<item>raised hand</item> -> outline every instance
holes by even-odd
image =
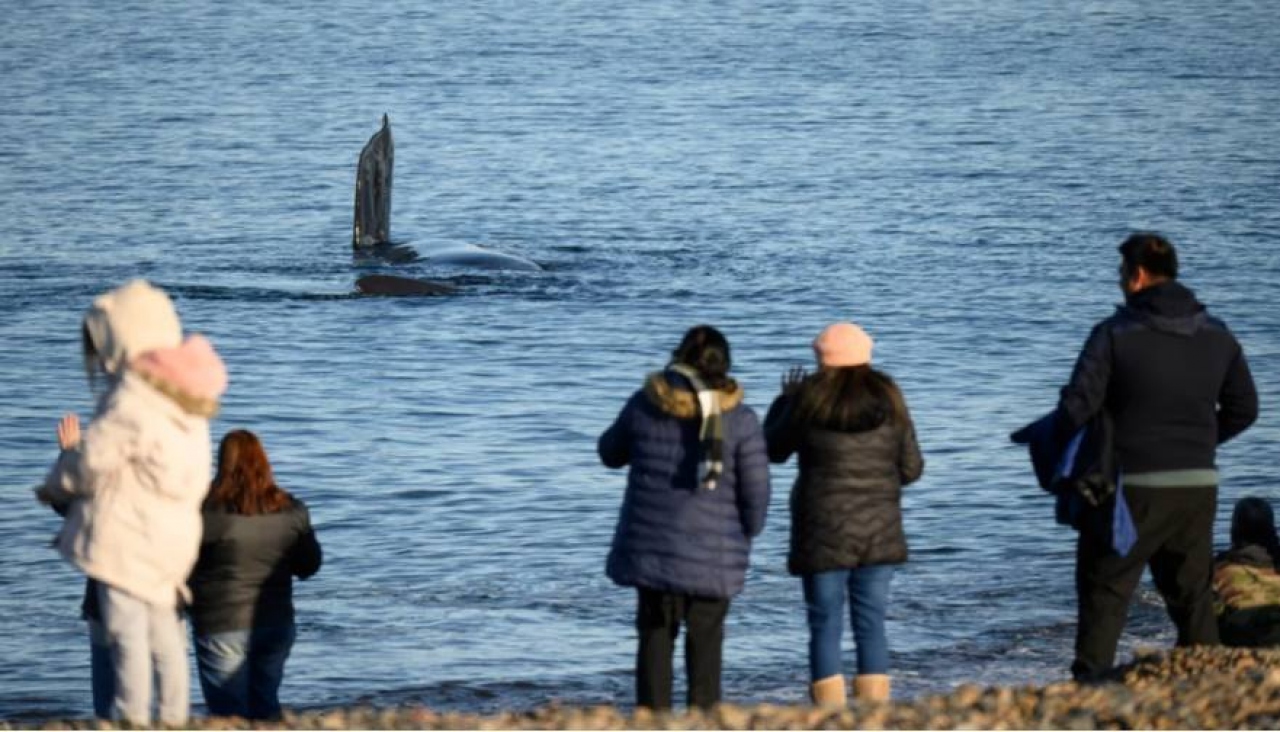
[[[81,432],[79,419],[77,415],[73,413],[67,413],[60,421],[57,428],[58,439],[61,449],[66,450],[74,449],[79,445],[81,438]]]
[[[791,395],[797,392],[801,385],[808,375],[803,366],[793,366],[783,376],[781,380],[781,385],[782,393],[786,395]]]

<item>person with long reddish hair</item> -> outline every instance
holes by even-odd
[[[189,581],[195,599],[190,609],[201,686],[210,715],[272,720],[280,717],[279,691],[286,662],[296,636],[291,578],[307,579],[319,570],[323,556],[305,504],[277,486],[262,442],[249,430],[234,430],[225,435],[219,448],[217,470],[203,508],[204,531],[198,560]]]

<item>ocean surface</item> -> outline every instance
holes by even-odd
[[[0,695],[0,720],[89,715],[87,634],[77,612],[82,579],[48,547],[59,520],[30,494],[55,456],[57,417],[93,408],[78,356],[78,321],[95,294],[138,276],[169,289],[188,329],[208,334],[228,362],[232,383],[213,434],[244,426],[261,434],[282,485],[309,503],[327,558],[321,573],[296,588],[300,631],[282,694],[287,706],[418,703],[460,711],[632,701],[634,592],[613,586],[602,572],[626,477],[599,465],[594,442],[647,372],[660,367],[687,327],[710,322],[726,332],[748,403],[763,413],[789,366],[810,362],[809,340],[829,321],[856,319],[876,337],[876,363],[900,380],[917,423],[927,471],[903,499],[912,560],[895,577],[889,624],[897,696],[946,691],[958,683],[1042,683],[1065,679],[1074,630],[1073,544],[1007,433],[1050,409],[1091,326],[1118,303],[1116,244],[1133,228],[1158,228],[1179,244],[1185,280],[1242,340],[1262,397],[1262,419],[1221,453],[1220,544],[1233,499],[1251,493],[1277,498],[1280,384],[1280,32],[1271,0],[1057,2],[1052,0],[521,2],[281,2],[7,2],[0,37]],[[807,697],[806,631],[798,581],[784,571],[792,463],[773,470],[774,500],[743,594],[732,603],[725,644],[725,697],[738,702],[799,702]],[[349,245],[356,155],[387,113],[397,141],[393,236],[425,252],[472,243],[535,259],[545,272],[491,272],[353,262]],[[371,271],[448,279],[462,288],[454,298],[357,298],[354,279]],[[1120,653],[1174,641],[1157,593],[1143,580]]]

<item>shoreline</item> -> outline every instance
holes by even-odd
[[[457,712],[439,712],[416,706],[387,708],[353,707],[297,712],[287,711],[282,721],[253,723],[237,718],[196,718],[185,729],[295,729],[316,730],[367,729],[929,729],[1280,729],[1280,651],[1215,647],[1143,653],[1132,662],[1116,668],[1103,683],[1083,685],[1068,681],[1039,686],[989,687],[963,683],[946,694],[930,694],[908,700],[835,709],[777,705],[723,705],[708,713],[677,710],[673,713],[624,712],[613,706],[573,707],[554,704],[525,712],[503,712],[486,715]],[[0,720],[0,729],[128,729],[120,724],[91,720],[46,720],[34,723]]]

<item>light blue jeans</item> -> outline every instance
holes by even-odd
[[[112,715],[114,719],[142,726],[150,724],[153,682],[157,688],[158,718],[162,724],[182,726],[189,717],[189,675],[184,622],[174,606],[154,605],[104,583],[99,583],[98,590],[103,628],[113,670],[113,688]]]
[[[853,569],[831,571],[801,576],[811,639],[809,644],[811,680],[815,681],[841,674],[841,644],[845,594],[849,597],[851,618],[856,647],[857,671],[859,675],[888,673],[889,657],[885,620],[890,582],[894,573],[894,565],[872,565]]]
[[[285,665],[296,636],[296,625],[291,624],[200,635],[195,634],[195,652],[201,686],[210,715],[218,716],[235,716],[253,720],[277,720],[281,715],[278,692],[282,682]]]

